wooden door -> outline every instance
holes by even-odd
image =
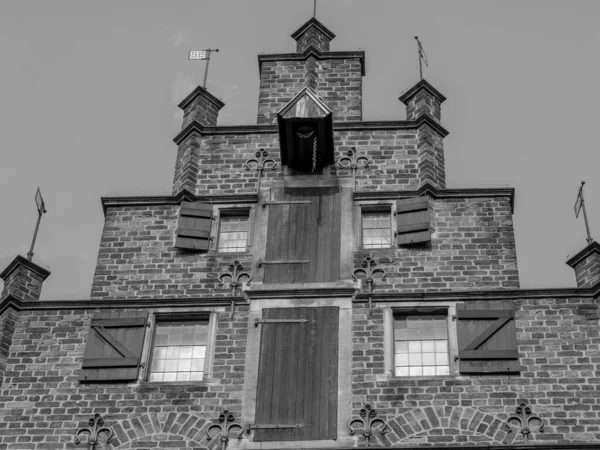
[[[279,188],[271,190],[271,199],[268,203],[268,218],[264,281],[266,283],[296,283],[338,281],[340,277],[341,191],[339,187],[309,187],[307,188]]]
[[[261,336],[257,390],[254,441],[292,441],[303,440],[336,439],[337,435],[338,363],[338,327],[339,307],[322,307],[320,308],[287,308],[263,310],[263,321],[258,324],[262,327]]]

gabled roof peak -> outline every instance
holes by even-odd
[[[310,87],[305,87],[279,111],[278,116],[285,118],[298,117],[302,117],[306,118],[313,117],[313,118],[324,117],[332,113],[332,111],[319,97]]]
[[[306,33],[312,28],[314,28],[323,35],[329,40],[335,39],[335,34],[328,29],[320,22],[315,18],[313,17],[305,23],[295,32],[291,36],[293,39],[298,40]]]

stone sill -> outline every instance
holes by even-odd
[[[297,298],[316,297],[320,298],[327,297],[350,297],[355,295],[360,289],[362,283],[351,280],[342,280],[344,281],[332,282],[308,283],[297,283],[273,284],[253,283],[249,286],[244,286],[244,291],[249,299],[276,298]]]

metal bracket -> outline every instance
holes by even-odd
[[[259,318],[255,319],[255,327],[258,327],[259,324],[280,323],[307,323],[311,322],[310,320],[306,319],[257,319]]]
[[[264,265],[285,264],[308,264],[312,261],[308,260],[278,260],[264,261],[260,259],[259,259],[256,265],[260,268]]]
[[[277,205],[298,204],[310,204],[313,202],[312,201],[305,201],[267,201],[262,204],[263,209],[264,208],[268,205],[272,205],[277,206]]]

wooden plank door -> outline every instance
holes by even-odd
[[[269,203],[264,283],[293,283],[338,281],[340,277],[341,191],[339,187],[310,187],[306,188],[279,188],[271,190],[271,199]]]
[[[284,308],[263,310],[263,318],[261,336],[257,390],[255,426],[262,427],[254,430],[254,441],[292,441],[303,440],[336,439],[337,435],[338,363],[338,327],[339,307],[322,307],[320,308]],[[274,428],[278,426],[294,426],[298,428]]]

